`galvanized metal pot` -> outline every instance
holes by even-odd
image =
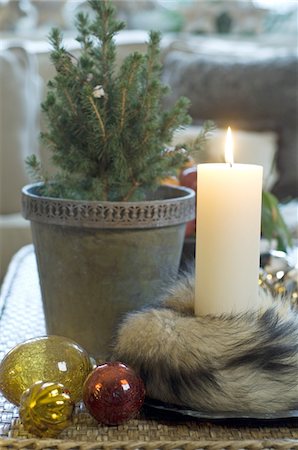
[[[22,196],[22,209],[24,217],[30,219],[37,261],[47,329],[47,333],[69,337],[75,340],[94,356],[103,358],[108,354],[113,334],[120,320],[127,312],[140,309],[159,300],[163,289],[177,276],[182,249],[186,222],[194,218],[195,210],[194,191],[181,187],[161,186],[155,195],[142,202],[87,202],[44,197],[39,195],[40,183],[23,187]]]

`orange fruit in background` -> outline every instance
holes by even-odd
[[[161,180],[160,184],[163,185],[176,185],[176,186],[180,185],[180,183],[177,177],[175,176],[170,176],[168,177],[167,177]]]

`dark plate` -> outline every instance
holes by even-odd
[[[274,412],[267,413],[245,412],[209,412],[193,410],[186,407],[169,404],[147,398],[145,402],[145,407],[161,413],[173,413],[173,414],[196,419],[200,419],[212,421],[240,420],[259,421],[277,421],[293,419],[298,419],[298,410],[293,410]]]

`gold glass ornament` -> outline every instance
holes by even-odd
[[[61,383],[70,391],[74,403],[82,399],[82,386],[87,376],[92,369],[92,365],[89,356],[85,350],[73,341],[67,338],[56,336],[47,336],[29,340],[16,346],[5,356],[0,365],[0,390],[7,399],[14,404],[19,405],[21,396],[25,390],[38,381],[46,381]]]
[[[25,430],[39,437],[55,437],[67,427],[71,425],[74,408],[74,404],[69,393],[62,384],[56,383],[39,381],[34,384],[22,394],[20,401],[20,407],[19,414]]]

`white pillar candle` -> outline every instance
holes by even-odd
[[[262,176],[263,170],[262,166],[243,164],[233,164],[231,153],[232,144],[230,132],[227,134],[226,163],[220,164],[199,164],[197,168],[197,215],[196,244],[196,274],[195,297],[195,314],[199,315],[243,312],[249,309],[254,309],[259,305],[258,286],[260,247]]]

